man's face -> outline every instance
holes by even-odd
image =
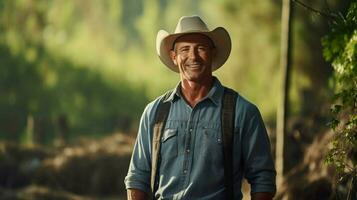
[[[179,37],[175,42],[174,49],[170,53],[171,58],[176,66],[179,68],[181,79],[196,82],[201,82],[208,79],[212,78],[212,59],[214,55],[214,50],[212,42],[208,37],[201,34],[190,34]]]

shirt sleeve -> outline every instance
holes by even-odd
[[[251,104],[247,112],[242,132],[243,132],[242,145],[244,175],[247,180],[251,186],[251,193],[263,192],[267,192],[275,194],[276,190],[276,185],[275,181],[276,173],[271,153],[270,143],[269,138],[260,113],[257,107]]]
[[[150,194],[150,187],[151,165],[151,142],[152,132],[151,123],[153,118],[154,108],[155,107],[154,103],[150,103],[145,109],[141,117],[139,128],[131,159],[127,175],[124,181],[127,189],[137,189],[145,192]]]

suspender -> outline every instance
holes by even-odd
[[[236,103],[237,95],[233,90],[225,87],[223,98],[223,103],[221,113],[221,120],[223,143],[224,165],[224,178],[225,186],[227,190],[226,200],[234,200],[233,183],[233,141],[233,136],[235,116],[235,107]],[[161,142],[161,138],[169,112],[170,112],[171,102],[166,101],[173,91],[168,91],[161,99],[158,105],[155,117],[155,122],[153,132],[152,148],[151,181],[151,186],[153,197],[153,199],[158,186],[158,173],[161,159],[160,156]]]
[[[234,179],[233,172],[233,145],[234,137],[233,139],[234,134],[235,116],[235,112],[236,98],[237,94],[232,90],[226,87],[223,99],[223,103],[221,113],[221,125],[223,141],[224,166],[224,178],[225,188],[227,189],[226,196],[226,200],[234,200],[234,184],[233,177]]]
[[[153,196],[154,197],[156,191],[158,186],[158,182],[157,178],[158,174],[158,169],[160,166],[161,159],[160,156],[161,142],[161,138],[167,119],[170,109],[171,105],[171,101],[166,101],[170,95],[171,95],[172,91],[168,91],[163,97],[160,101],[156,112],[155,118],[155,122],[153,132],[152,149],[152,153],[151,174],[151,188]]]

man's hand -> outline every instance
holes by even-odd
[[[147,199],[147,194],[144,192],[140,190],[134,189],[128,189],[127,192],[127,199],[130,200],[147,200],[148,198]]]
[[[272,200],[273,196],[271,193],[264,192],[261,192],[257,193],[253,193],[251,196],[251,200]]]

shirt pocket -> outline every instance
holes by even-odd
[[[161,140],[161,154],[162,162],[166,162],[169,161],[170,158],[174,158],[177,157],[178,151],[178,141],[177,143],[178,137],[178,133],[177,129],[171,128],[164,130]]]
[[[221,131],[217,128],[213,128],[204,126],[203,128],[202,126],[203,134],[203,140],[208,144],[212,144],[221,145],[222,143],[222,136]]]
[[[211,126],[205,126],[201,129],[202,131],[200,135],[201,135],[199,142],[200,148],[200,158],[201,162],[205,164],[214,168],[216,167],[218,168],[222,167],[223,151],[222,138],[221,133],[219,128]]]

